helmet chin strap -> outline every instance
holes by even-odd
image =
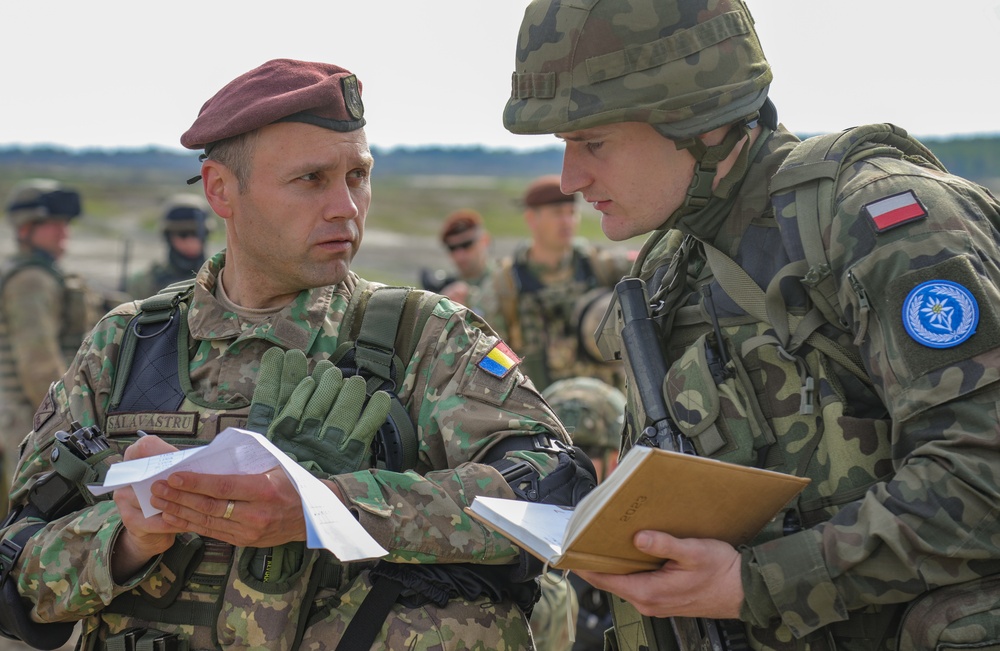
[[[675,141],[678,150],[687,149],[696,161],[693,176],[683,203],[664,223],[663,228],[676,223],[680,218],[700,211],[709,205],[713,198],[726,199],[744,177],[748,168],[750,145],[749,135],[757,125],[759,113],[755,113],[744,120],[731,126],[720,144],[709,146],[697,136]],[[713,184],[717,175],[719,163],[730,155],[740,141],[746,139],[733,166],[727,175],[721,179],[713,190]]]

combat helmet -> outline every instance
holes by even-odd
[[[79,216],[82,210],[79,192],[50,179],[30,179],[19,183],[12,189],[7,202],[7,216],[12,226],[16,229],[25,224],[56,218],[71,220]]]
[[[571,435],[574,444],[588,451],[592,449],[603,451],[617,450],[624,421],[626,398],[620,390],[596,378],[580,376],[556,381],[543,390],[542,395]]]
[[[503,114],[504,127],[517,134],[565,133],[620,122],[646,122],[698,160],[694,182],[680,214],[690,214],[706,206],[713,195],[725,197],[746,172],[747,146],[732,171],[713,193],[712,185],[718,162],[725,159],[764,113],[766,125],[776,126],[776,114],[766,95],[773,75],[759,43],[751,14],[742,0],[533,0],[526,9],[519,35],[510,97]],[[708,147],[697,136],[727,125],[734,125],[722,143]]]
[[[162,218],[162,232],[165,234],[185,232],[196,232],[202,241],[206,238],[211,229],[211,225],[203,200],[198,196],[191,194],[178,194],[172,196],[167,200]]]

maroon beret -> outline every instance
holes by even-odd
[[[539,178],[532,182],[527,189],[524,198],[524,205],[529,208],[532,208],[548,204],[567,202],[575,202],[576,199],[575,194],[564,194],[560,187],[560,179],[559,175],[548,175]]]
[[[188,149],[203,149],[215,142],[243,134],[276,122],[287,121],[303,122],[341,132],[353,131],[365,125],[360,82],[349,70],[330,64],[276,58],[236,78],[224,87],[203,105],[195,122],[181,137],[181,144]]]
[[[462,209],[449,214],[443,222],[440,235],[443,242],[450,237],[478,229],[483,228],[483,219],[479,213],[470,209]]]

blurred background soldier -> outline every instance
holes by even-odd
[[[489,283],[495,266],[490,253],[491,238],[479,213],[469,209],[461,209],[448,215],[442,225],[440,235],[441,243],[447,250],[455,268],[455,273],[444,270],[433,271],[425,269],[421,271],[421,282],[424,288],[442,294],[482,315],[482,288]]]
[[[190,194],[177,194],[168,199],[161,219],[163,236],[167,247],[167,258],[165,262],[155,262],[147,269],[129,278],[123,288],[126,293],[137,299],[148,297],[168,285],[180,281],[193,279],[206,258],[206,243],[211,223],[203,198]]]
[[[58,264],[66,251],[71,221],[81,215],[81,200],[78,192],[50,179],[31,179],[15,186],[7,202],[7,216],[17,240],[18,251],[0,268],[0,448],[3,489],[0,493],[0,512],[7,514],[8,491],[17,460],[19,442],[31,430],[32,415],[45,396],[50,384],[64,373],[86,334],[96,322],[101,312],[100,297],[77,276],[65,273]]]
[[[624,375],[620,363],[605,363],[593,343],[593,328],[607,305],[614,285],[629,271],[631,264],[627,252],[597,249],[577,235],[582,213],[576,195],[562,193],[558,175],[548,175],[537,179],[529,185],[523,199],[525,221],[532,238],[502,260],[491,284],[490,296],[484,297],[486,319],[523,360],[522,366],[537,387],[542,388],[559,379],[577,376],[598,377],[618,387],[623,387]]]
[[[558,381],[550,385],[542,394],[571,435],[575,445],[583,450],[592,461],[600,483],[617,465],[623,427],[626,398],[622,391],[596,378],[576,377]],[[600,651],[604,649],[604,632],[612,626],[611,610],[607,595],[589,584],[571,572],[569,577],[576,599],[576,621],[575,640],[572,644],[573,651]],[[553,612],[546,615],[551,621],[547,624],[556,629],[566,626],[565,609],[558,618]],[[535,625],[542,627],[541,616],[537,605],[531,621],[534,632]],[[542,578],[542,597],[556,589],[545,586],[547,581]]]

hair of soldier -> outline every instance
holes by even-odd
[[[223,165],[232,172],[236,179],[240,193],[245,193],[248,187],[258,133],[257,129],[213,143],[206,150],[206,158],[217,162]]]

